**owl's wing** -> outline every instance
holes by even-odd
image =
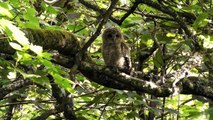
[[[123,42],[121,44],[121,46],[122,54],[124,58],[124,64],[123,69],[125,73],[130,74],[132,67],[131,63],[130,50],[128,46],[126,46],[128,45]]]

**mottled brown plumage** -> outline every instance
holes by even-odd
[[[102,36],[103,43],[102,46],[102,55],[106,65],[109,67],[113,67],[117,68],[123,72],[130,74],[131,70],[131,65],[130,50],[128,46],[125,42],[122,34],[119,29],[115,28],[109,28],[105,30]]]

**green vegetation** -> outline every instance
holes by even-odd
[[[95,0],[91,1],[87,0],[0,0],[0,119],[10,120],[14,119],[29,120],[49,120],[53,119],[82,120],[152,120],[156,119],[161,120],[213,120],[213,66],[213,0],[207,0],[107,0]],[[134,74],[129,76],[117,70],[113,70],[106,67],[101,54],[101,47],[102,43],[101,34],[104,29],[109,27],[116,27],[120,29],[131,49],[131,56],[134,69]]]

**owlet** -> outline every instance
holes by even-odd
[[[132,64],[131,66],[130,50],[128,46],[125,42],[122,34],[120,30],[116,28],[109,28],[105,30],[102,35],[103,44],[102,45],[102,55],[106,65],[109,67],[117,68],[119,70],[128,74],[132,73],[131,72],[131,70]]]

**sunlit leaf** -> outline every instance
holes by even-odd
[[[202,35],[197,36],[202,40],[204,41],[203,46],[206,48],[213,48],[213,41],[211,41],[211,36],[210,35],[206,36]]]
[[[72,87],[72,86],[74,83],[70,80],[59,75],[54,73],[52,73],[53,78],[54,76],[55,83],[59,85],[63,88],[72,93],[76,92],[75,91]]]
[[[22,72],[21,74],[22,74],[24,78],[40,78],[41,76],[34,74],[27,74]]]
[[[125,5],[129,6],[129,1],[127,0],[120,0],[122,6]]]
[[[207,14],[209,13],[203,13],[199,15],[193,24],[194,28],[196,29],[200,27],[205,27],[207,25],[208,21],[208,19],[207,19],[209,15]]]
[[[166,36],[169,37],[175,37],[177,35],[173,33],[167,33]]]
[[[52,71],[57,72],[57,70],[54,66],[53,63],[48,60],[43,59],[39,58],[40,62],[45,66],[48,68],[50,68]]]
[[[10,18],[13,18],[14,17],[9,10],[4,8],[0,6],[0,12],[1,10],[0,15],[6,16]]]
[[[11,24],[7,24],[9,25],[7,27],[14,33],[12,35],[14,39],[15,40],[21,44],[22,45],[28,45],[29,43],[28,38],[26,38],[25,34],[15,26]]]
[[[51,54],[47,52],[42,52],[41,57],[46,58],[44,59],[51,60],[52,58],[52,54]]]
[[[48,6],[45,8],[47,12],[52,14],[56,14],[58,10],[52,6]]]
[[[16,56],[17,63],[19,61],[21,61],[22,64],[32,64],[32,55],[29,54],[24,52],[17,51],[16,54],[17,58]]]
[[[171,43],[173,38],[175,37],[173,37],[174,35],[171,36],[171,32],[170,34],[166,33],[168,34],[160,33],[156,35],[159,41],[159,42],[164,43]],[[168,35],[169,35],[169,36],[168,37]]]
[[[12,39],[16,40],[16,41],[22,45],[29,45],[29,42],[27,37],[26,39],[25,33],[22,32],[19,28],[12,24],[13,23],[9,21],[4,19],[1,19],[0,21],[0,25],[6,30],[4,31],[8,33],[9,36],[12,32],[11,38],[12,36]],[[8,30],[10,31],[7,31]]]
[[[20,69],[16,69],[16,71],[17,71],[25,78],[40,78],[42,76],[39,75],[27,73]]]
[[[14,49],[16,50],[20,50],[21,52],[22,48],[19,44],[18,44],[14,42],[9,42],[10,46]]]
[[[31,43],[30,47],[30,51],[31,50],[35,53],[40,56],[42,55],[43,49],[41,46],[33,45]]]
[[[7,76],[7,78],[11,80],[15,80],[15,79],[17,75],[15,71],[11,72],[9,72]]]
[[[37,83],[43,86],[48,88],[49,89],[50,89],[50,85],[49,80],[46,76],[40,76],[42,77],[37,78],[39,77],[34,77],[30,79],[34,81],[33,82]]]

